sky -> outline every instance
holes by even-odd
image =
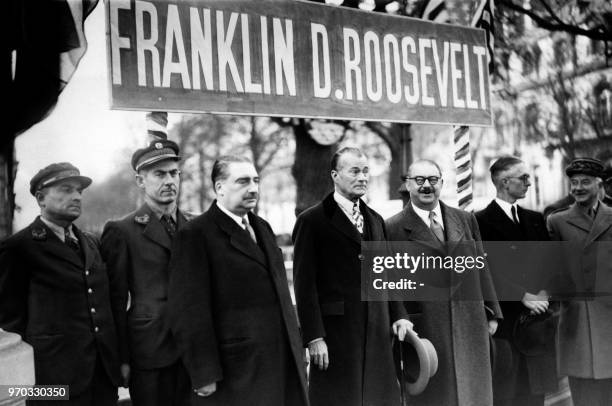
[[[123,111],[110,111],[110,96],[108,87],[104,3],[100,2],[87,19],[85,25],[85,33],[88,44],[88,48],[72,78],[60,96],[57,106],[48,117],[19,136],[16,141],[17,175],[15,186],[16,200],[19,210],[15,212],[14,229],[18,230],[28,225],[40,211],[34,199],[29,193],[29,182],[38,170],[54,162],[68,161],[78,167],[83,175],[90,176],[95,183],[104,180],[126,156],[123,152],[127,149],[131,150],[145,145],[147,141],[144,112]]]

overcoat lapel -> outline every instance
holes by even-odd
[[[42,249],[44,250],[45,254],[59,259],[63,261],[68,261],[80,269],[83,265],[82,259],[70,247],[60,240],[50,228],[38,217],[31,225],[32,233],[32,238],[41,244]],[[82,236],[77,235],[82,248]]]
[[[575,203],[570,207],[568,215],[567,223],[572,225],[582,230],[586,233],[590,232],[592,225],[590,221],[585,214],[581,212],[576,203]]]
[[[211,206],[212,216],[219,227],[229,236],[231,245],[244,254],[260,263],[265,267],[267,265],[265,255],[264,253],[255,242],[251,240],[249,234],[218,208],[216,199]]]
[[[324,199],[323,204],[326,215],[330,218],[330,222],[335,228],[357,244],[361,245],[362,238],[356,228],[347,217],[338,205],[333,198],[333,192]]]
[[[144,204],[134,216],[135,221],[143,227],[143,235],[150,240],[159,245],[169,250],[171,249],[172,242],[168,233],[158,219],[156,214],[150,209],[148,205]]]
[[[75,235],[79,241],[81,251],[83,254],[83,260],[85,263],[85,269],[89,269],[94,261],[94,249],[97,248],[91,246],[92,242],[86,237],[83,234],[77,227],[73,225],[73,231]]]
[[[412,207],[412,204],[408,203],[404,209],[404,216],[402,216],[403,227],[407,234],[406,240],[419,242],[431,248],[438,250],[443,248],[431,230],[416,213]]]
[[[590,231],[587,237],[586,242],[588,244],[596,240],[600,235],[608,230],[612,225],[612,210],[600,202],[600,206],[598,210]]]

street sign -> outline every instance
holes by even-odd
[[[336,119],[491,126],[492,120],[485,34],[483,30],[296,0],[216,0],[160,0],[146,1],[108,0],[107,4],[107,38],[112,109],[152,110],[293,117],[312,117]]]

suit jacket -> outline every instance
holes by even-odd
[[[612,290],[612,255],[610,254],[612,245],[612,208],[600,203],[595,219],[591,222],[575,204],[565,210],[552,213],[548,219],[548,227],[552,240],[571,241],[571,245],[564,250],[567,266],[561,270],[563,280],[568,281],[583,299],[586,295],[588,300],[570,300],[562,303],[559,325],[557,354],[560,374],[583,378],[605,379],[612,378],[612,304],[610,297]]]
[[[439,361],[437,374],[433,376],[424,392],[419,395],[411,397],[409,401],[410,405],[449,405],[472,406],[492,404],[492,382],[487,318],[501,319],[502,314],[496,299],[495,291],[487,268],[466,274],[469,278],[462,281],[461,289],[468,289],[470,300],[462,300],[406,302],[407,307],[411,310],[411,319],[415,324],[415,330],[421,337],[429,339],[437,351]],[[482,248],[478,242],[481,238],[477,222],[473,215],[464,211],[452,208],[440,202],[446,241],[470,243],[478,249],[477,254],[482,255]],[[386,220],[390,241],[417,241],[428,242],[437,241],[429,226],[425,224],[412,208],[412,204],[408,203],[403,211]],[[481,300],[474,300],[479,295]]]
[[[494,335],[495,339],[503,339],[512,342],[510,349],[516,362],[512,365],[506,365],[503,372],[500,376],[494,376],[494,391],[496,398],[509,398],[528,391],[532,393],[543,393],[553,391],[557,388],[557,376],[554,352],[535,356],[525,356],[516,349],[513,331],[519,317],[529,310],[520,301],[526,292],[534,294],[543,289],[548,289],[549,272],[543,269],[537,269],[533,278],[522,278],[520,283],[515,279],[508,278],[509,275],[495,275],[495,268],[492,268],[496,288],[502,298],[513,298],[513,301],[501,301],[500,305],[505,318]],[[549,241],[549,237],[543,217],[540,213],[517,206],[518,226],[514,223],[494,200],[483,210],[475,213],[483,241]],[[520,258],[499,258],[504,261],[510,261],[520,267],[520,263],[525,260],[531,262],[541,248],[534,244],[533,251],[524,252],[531,247],[521,247]]]
[[[303,354],[296,317],[289,291],[283,257],[269,223],[249,212],[249,221],[257,236],[258,244],[254,243],[247,232],[218,208],[215,201],[208,211],[190,222],[176,235],[170,264],[169,307],[170,324],[194,389],[217,381],[217,391],[210,397],[196,399],[203,405],[278,405],[307,405],[306,380],[303,364]]]
[[[121,301],[116,293],[117,276],[107,271],[99,253],[96,239],[73,226],[74,234],[79,240],[82,257],[65,244],[38,217],[33,223],[0,244],[0,328],[20,334],[24,340],[33,347],[34,353],[36,385],[70,384],[70,395],[77,395],[87,388],[93,376],[97,356],[101,361],[110,379],[117,386],[119,381],[119,359],[116,321],[115,317],[121,310]]]
[[[296,301],[301,324],[304,346],[317,337],[324,337],[329,350],[330,364],[327,371],[310,368],[310,397],[312,405],[378,405],[397,405],[399,401],[399,389],[394,371],[391,345],[392,339],[391,326],[393,322],[406,316],[400,302],[361,302],[361,247],[362,237],[335,201],[332,192],[320,203],[303,212],[298,218],[293,232],[294,250],[294,274]],[[365,240],[383,241],[387,238],[383,219],[360,200],[360,208],[365,224]]]
[[[166,315],[168,288],[168,264],[170,256],[172,240],[155,214],[145,203],[137,210],[116,221],[109,221],[105,226],[102,236],[101,252],[109,270],[116,274],[120,283],[122,298],[127,306],[128,292],[130,299],[130,309],[122,312],[119,321],[124,331],[124,336],[128,338],[127,343],[122,343],[130,355],[130,364],[141,369],[148,369],[165,367],[176,361],[179,356],[177,347],[171,335]],[[187,220],[182,212],[177,211],[177,228],[181,229]]]

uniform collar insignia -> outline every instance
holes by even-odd
[[[134,221],[140,224],[148,224],[150,220],[150,218],[148,214],[144,214],[141,216],[135,216]]]
[[[31,232],[32,234],[33,239],[41,241],[43,241],[47,239],[47,233],[45,228],[39,227],[35,227],[37,228],[33,228]]]

